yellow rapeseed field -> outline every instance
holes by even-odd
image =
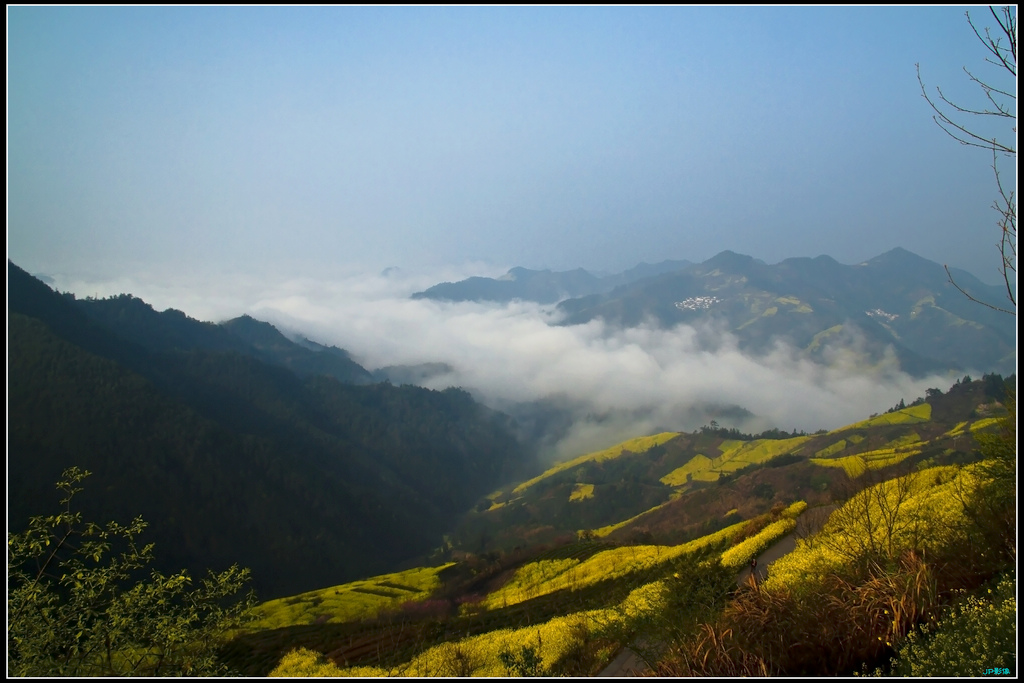
[[[295,625],[311,624],[317,621],[321,623],[340,623],[375,616],[380,610],[394,608],[406,602],[425,600],[440,584],[439,573],[454,563],[449,563],[438,567],[417,568],[402,572],[388,574],[266,602],[256,607],[256,611],[262,615],[260,619],[247,626],[247,630],[260,631]]]
[[[558,464],[539,475],[519,485],[513,489],[513,493],[521,493],[531,486],[544,479],[588,461],[599,462],[616,458],[627,452],[638,454],[643,453],[678,436],[678,432],[666,432],[659,434],[634,438],[607,449],[582,455],[576,458]]]
[[[971,491],[970,482],[977,477],[977,465],[971,465],[961,469],[951,466],[929,468],[911,475],[909,494],[899,509],[900,522],[894,530],[896,548],[911,547],[918,538],[926,537],[934,544],[942,544],[951,540],[950,535],[963,519],[963,510],[955,492],[959,486]],[[796,588],[809,582],[816,582],[829,573],[849,562],[848,554],[837,551],[837,548],[850,549],[861,546],[864,540],[850,535],[864,534],[863,528],[844,526],[835,521],[843,518],[843,510],[835,511],[816,538],[798,540],[796,550],[772,564],[769,578],[765,585],[768,590],[785,587]],[[858,494],[844,505],[853,506],[863,505],[864,497],[871,501],[876,489],[881,488],[890,504],[899,491],[893,479]],[[875,521],[880,519],[880,510],[875,502],[870,502]]]

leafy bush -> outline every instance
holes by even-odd
[[[8,534],[8,676],[194,675],[225,674],[225,668],[217,662],[216,653],[224,634],[243,623],[253,603],[252,595],[227,606],[224,601],[238,592],[249,579],[249,571],[235,566],[220,574],[212,573],[196,587],[185,570],[167,577],[155,571],[142,579],[142,569],[153,560],[152,544],[139,547],[136,539],[147,526],[139,517],[126,527],[112,521],[104,527],[82,521],[80,512],[71,512],[71,500],[81,489],[75,485],[90,474],[70,467],[56,487],[64,493],[63,512],[56,515],[32,518],[27,531]]]
[[[507,675],[518,677],[540,677],[543,673],[542,660],[533,646],[522,646],[519,653],[514,652],[509,648],[499,653],[499,658],[506,671]]]
[[[892,660],[892,673],[901,676],[979,676],[998,668],[1007,669],[1010,675],[1016,674],[1016,616],[1015,579],[1013,575],[1005,575],[994,588],[979,596],[971,596],[957,605],[934,625],[909,634],[897,657]]]
[[[336,677],[341,674],[340,670],[322,654],[305,648],[299,648],[286,654],[281,660],[277,668],[268,677]]]

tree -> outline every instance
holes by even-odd
[[[145,568],[153,559],[153,544],[140,546],[137,539],[147,525],[140,517],[125,526],[112,521],[104,526],[83,522],[81,512],[72,512],[72,499],[82,489],[75,486],[91,473],[69,467],[56,486],[64,495],[60,514],[31,518],[27,531],[8,534],[8,676],[192,675],[206,675],[226,673],[215,657],[224,635],[247,620],[255,599],[251,593],[239,601],[231,601],[249,580],[249,570],[234,566],[220,574],[212,573],[196,587],[186,571],[167,576],[153,570],[146,578]]]
[[[1015,291],[1017,234],[1016,215],[1016,195],[1013,189],[1007,190],[1002,181],[998,161],[1001,156],[1016,159],[1016,94],[1009,91],[1016,87],[1017,41],[1016,6],[1004,6],[997,12],[995,8],[988,8],[998,27],[994,31],[987,27],[980,31],[968,11],[966,15],[971,29],[990,55],[984,60],[997,68],[997,73],[1008,74],[1013,78],[1006,90],[996,86],[995,76],[980,78],[964,67],[969,80],[981,89],[987,102],[979,108],[961,106],[948,99],[940,88],[936,87],[937,98],[930,96],[921,76],[919,63],[916,69],[922,94],[935,113],[933,119],[942,130],[961,144],[990,151],[993,158],[992,166],[999,195],[993,205],[999,216],[998,223],[1002,235],[998,244],[1002,262],[1000,270],[1012,309],[1003,308],[978,300],[959,286],[946,266],[950,282],[971,300],[1002,312],[1016,315],[1016,295]],[[1013,135],[1001,140],[985,129],[989,122],[1010,124]]]
[[[904,549],[918,547],[924,531],[924,522],[917,509],[907,504],[913,493],[915,478],[919,475],[905,467],[903,473],[891,478],[880,470],[868,469],[855,480],[847,480],[846,488],[849,495],[829,517],[821,534],[816,539],[838,555],[846,558],[850,563],[879,561],[890,564],[897,561]]]
[[[979,451],[984,459],[976,467],[977,476],[961,480],[954,493],[964,511],[968,524],[967,537],[980,546],[980,552],[995,551],[995,556],[989,558],[999,565],[1016,562],[1017,503],[1016,389],[1007,383],[1004,404],[1008,413],[999,420],[999,430],[994,433],[978,433],[976,437],[980,445]]]

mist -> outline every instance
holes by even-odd
[[[219,322],[244,314],[273,323],[286,334],[344,348],[369,371],[388,366],[435,364],[420,383],[429,388],[463,387],[486,405],[513,414],[548,458],[564,458],[611,445],[624,439],[662,431],[692,431],[714,419],[721,425],[755,433],[770,428],[812,431],[837,428],[923,395],[928,387],[946,388],[952,378],[937,376],[914,379],[899,369],[895,356],[874,365],[860,361],[856,337],[841,340],[825,352],[826,365],[802,358],[798,350],[779,343],[762,356],[741,353],[732,334],[709,325],[661,329],[652,323],[628,329],[613,329],[598,319],[584,325],[562,326],[554,307],[519,301],[505,304],[411,300],[410,295],[440,281],[475,275],[495,276],[504,270],[476,264],[442,271],[411,273],[391,269],[379,274],[342,272],[331,278],[259,278],[223,275],[156,280],[150,276],[107,281],[53,276],[58,288],[82,296],[107,296],[125,291],[140,297],[158,309],[176,308],[199,320]]]

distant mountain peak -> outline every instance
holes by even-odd
[[[896,263],[912,263],[917,265],[926,264],[932,266],[939,265],[918,255],[902,247],[896,247],[867,261],[862,265],[888,265]]]
[[[759,262],[751,256],[740,254],[730,250],[725,250],[706,261],[703,265],[715,268],[723,268],[732,269],[749,267],[755,265]]]

